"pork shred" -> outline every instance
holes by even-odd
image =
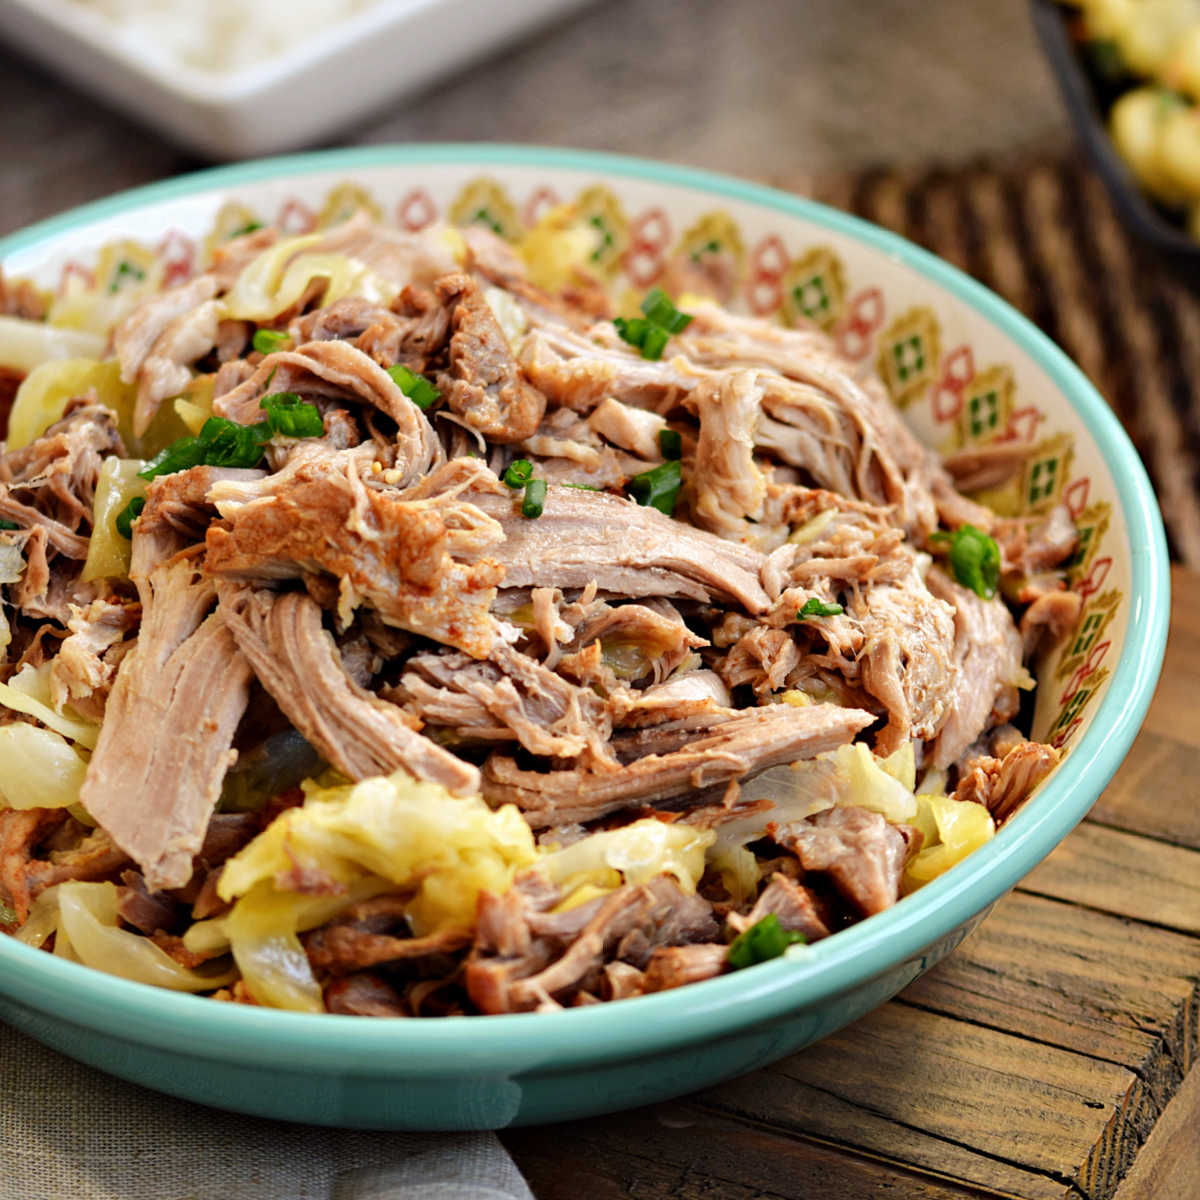
[[[272,884],[305,904],[299,941],[328,1012],[391,1017],[545,1011],[667,991],[730,971],[728,943],[766,919],[811,943],[896,902],[921,833],[868,805],[861,780],[842,788],[841,763],[903,752],[891,782],[914,766],[956,801],[984,805],[998,825],[1010,817],[1056,766],[1061,753],[1020,733],[1027,663],[1078,625],[1083,596],[1071,586],[1078,539],[1067,507],[1001,518],[966,493],[1008,486],[1029,461],[1033,444],[1005,439],[938,458],[909,432],[880,381],[844,359],[825,333],[738,316],[706,300],[685,304],[693,319],[651,359],[620,335],[612,296],[581,271],[556,295],[536,286],[522,254],[489,232],[399,234],[361,214],[289,246],[279,230],[252,230],[219,246],[206,270],[128,310],[110,336],[130,410],[118,414],[84,394],[38,437],[0,455],[0,680],[31,680],[82,746],[78,807],[0,807],[0,924],[14,933],[46,890],[69,880],[115,884],[119,924],[189,968],[205,958],[182,939],[190,924],[230,912],[221,881],[230,859],[304,797],[306,777],[355,782],[384,775],[441,786],[461,803],[501,808],[547,852],[639,824],[640,848],[664,831],[718,845],[705,862],[640,869],[637,849],[560,886],[537,864],[488,887],[447,926],[418,920],[417,881],[363,880],[288,847]],[[177,414],[192,419],[210,394],[216,418],[255,429],[253,466],[200,465],[154,478],[131,530],[128,572],[102,580],[90,568],[97,494],[105,461],[129,455],[117,428],[132,428],[138,454]],[[970,523],[997,541],[1001,591],[986,599],[956,578],[946,557],[945,535]],[[262,401],[280,392],[316,410],[310,436],[267,435]],[[37,289],[0,276],[0,311],[32,322],[46,315]],[[724,268],[675,262],[664,276],[724,296],[735,290]],[[775,798],[793,776],[818,782],[819,796]],[[245,978],[216,995],[258,1004]],[[0,727],[39,717],[3,707]]]

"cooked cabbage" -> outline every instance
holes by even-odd
[[[87,761],[61,734],[22,721],[0,726],[0,796],[11,808],[69,808],[77,803],[87,767]]]
[[[375,272],[363,262],[343,254],[326,252],[306,253],[307,248],[319,243],[325,235],[319,233],[284,239],[263,251],[243,269],[222,302],[223,315],[232,319],[268,322],[298,302],[314,279],[327,281],[318,305],[327,305],[347,295],[354,295],[372,302],[389,303],[399,291],[399,286]]]
[[[991,838],[995,831],[994,821],[984,805],[968,801],[959,801],[950,796],[922,794],[917,797],[917,811],[911,823],[921,830],[925,839],[921,848],[908,864],[903,879],[903,891],[908,892],[914,890],[945,872]]]
[[[231,968],[219,966],[192,970],[179,964],[149,938],[119,927],[117,912],[118,891],[114,884],[71,881],[49,888],[35,900],[29,920],[14,936],[35,947],[43,944],[53,932],[56,939],[56,953],[122,978],[173,990],[192,992],[208,991],[231,983],[237,976]]]
[[[132,499],[145,496],[146,484],[136,473],[145,465],[141,459],[123,459],[113,456],[104,460],[99,473],[93,506],[93,531],[81,577],[84,582],[100,578],[114,578],[128,576],[131,556],[131,541],[117,530],[116,520]]]
[[[99,725],[58,709],[52,704],[49,679],[51,664],[47,662],[36,668],[27,664],[5,684],[0,682],[0,707],[5,707],[34,717],[45,725],[87,749],[95,748],[99,733]]]
[[[595,260],[604,243],[602,229],[584,219],[577,205],[569,203],[550,209],[525,236],[520,243],[519,251],[531,282],[548,292],[556,293],[573,284],[578,284],[581,277],[596,277]]]
[[[94,357],[72,357],[57,361],[45,361],[31,370],[18,389],[9,420],[7,443],[9,450],[26,446],[61,417],[68,401],[92,390],[99,402],[113,409],[119,417],[127,411],[131,416],[136,392],[134,388],[121,382],[119,365],[114,358],[103,362]],[[103,344],[94,348],[98,354],[103,348]],[[63,331],[54,331],[65,337]]]
[[[303,805],[283,812],[267,829],[225,865],[218,891],[224,900],[245,897],[256,884],[276,880],[295,866],[316,868],[347,885],[371,874],[413,894],[406,914],[416,936],[449,927],[469,927],[473,922],[477,895],[482,888],[499,894],[508,890],[515,872],[537,858],[531,831],[515,806],[507,805],[493,813],[480,797],[455,797],[438,785],[415,781],[399,771],[391,777],[367,779],[351,787],[311,790]]]
[[[543,853],[538,868],[567,893],[588,885],[611,889],[623,883],[643,883],[660,874],[672,875],[685,891],[694,891],[705,868],[705,852],[715,841],[715,832],[680,823],[666,823],[653,818],[643,818],[618,829],[591,834],[568,846]]]

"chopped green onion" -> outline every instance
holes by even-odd
[[[527,518],[534,519],[540,517],[543,513],[547,490],[547,482],[543,479],[531,479],[525,486],[525,492],[521,508],[522,515]]]
[[[285,331],[261,328],[255,331],[252,340],[253,349],[265,355],[273,353],[281,349],[292,340]]]
[[[579,490],[587,490],[597,492],[603,490],[598,487],[584,483],[570,482],[564,482],[560,485],[562,486]]]
[[[946,533],[932,535],[929,541],[935,544],[949,542],[949,560],[958,584],[970,589],[983,599],[990,599],[995,595],[999,582],[1001,559],[999,548],[994,539],[973,525],[965,524],[951,535]]]
[[[21,528],[19,524],[13,521],[6,519],[0,519],[0,530],[4,530],[8,531],[17,530]]]
[[[650,322],[672,334],[681,332],[693,321],[693,316],[679,311],[669,297],[661,288],[654,287],[641,302],[640,308]]]
[[[184,437],[161,450],[138,474],[142,479],[151,480],[161,475],[173,473],[199,465],[204,462],[205,446],[199,437]]]
[[[181,438],[162,450],[138,473],[139,477],[148,480],[201,465],[232,467],[255,467],[262,458],[262,445],[271,435],[272,429],[268,420],[250,427],[217,417],[207,419],[198,436]]]
[[[397,364],[387,369],[388,374],[410,400],[422,410],[428,410],[440,397],[441,393],[429,380],[401,364]]]
[[[793,944],[807,942],[803,934],[783,929],[775,913],[769,913],[738,936],[730,945],[727,952],[727,963],[731,969],[738,970],[782,956],[788,947]]]
[[[262,443],[267,432],[263,425],[247,426],[216,417],[207,419],[199,436],[203,451],[202,461],[204,465],[240,468],[255,467],[262,458]]]
[[[321,437],[324,433],[324,422],[319,410],[315,405],[303,401],[295,392],[282,392],[266,395],[260,401],[260,408],[266,412],[266,421],[272,434],[289,437]]]
[[[670,336],[670,332],[662,327],[651,325],[646,331],[642,339],[640,349],[643,358],[655,361],[660,360]]]
[[[673,515],[681,486],[681,463],[677,460],[669,460],[645,472],[635,476],[629,481],[628,492],[640,505],[652,507],[669,516]]]
[[[797,619],[806,619],[812,617],[828,617],[842,614],[845,610],[841,604],[835,603],[826,603],[815,597],[810,597],[797,612]]]
[[[510,489],[516,489],[526,486],[532,477],[533,467],[532,463],[526,459],[517,459],[508,466],[502,476],[502,480]]]
[[[680,460],[682,456],[682,442],[681,435],[678,431],[668,428],[662,428],[658,434],[658,443],[664,460]]]
[[[614,325],[621,338],[638,349],[644,359],[655,360],[660,359],[670,336],[685,329],[692,320],[692,315],[680,312],[662,289],[656,287],[651,290],[643,300],[640,306],[644,316],[627,319],[620,317],[614,319]]]
[[[141,514],[145,507],[146,501],[144,497],[133,497],[116,517],[115,524],[118,532],[124,539],[132,539],[132,524]]]

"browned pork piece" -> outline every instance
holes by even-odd
[[[472,1000],[483,1013],[499,1013],[554,1008],[577,999],[579,992],[599,988],[606,963],[623,960],[639,970],[646,969],[657,947],[697,942],[713,943],[719,931],[710,905],[700,897],[683,891],[671,877],[659,876],[642,885],[630,884],[560,914],[540,912],[518,886],[501,898],[485,892],[480,896],[475,945],[465,967],[465,983]]]
[[[339,617],[347,624],[355,608],[365,601],[385,622],[458,648],[476,658],[486,659],[502,628],[489,611],[504,571],[488,556],[502,536],[500,526],[459,495],[466,484],[506,491],[483,465],[472,460],[450,462],[407,492],[368,484],[357,471],[355,458],[320,452],[295,456],[285,469],[254,485],[217,485],[210,494],[225,522],[208,528],[206,570],[215,575],[256,582],[325,574],[337,579]],[[469,497],[476,502],[484,493],[473,491]]]
[[[582,588],[593,582],[604,592],[623,597],[653,596],[705,600],[715,598],[732,602],[755,614],[764,611],[770,602],[758,579],[764,557],[753,548],[733,543],[620,497],[563,486],[550,486],[541,516],[533,521],[522,516],[519,502],[501,493],[470,495],[471,502],[499,523],[505,539],[488,553],[503,565],[505,587],[535,587]]]
[[[450,370],[445,395],[450,409],[464,420],[469,427],[490,440],[501,444],[521,441],[536,430],[546,410],[546,397],[523,377],[504,332],[473,278],[460,274],[446,277],[437,282],[438,297],[453,306],[452,333],[449,348]]]
[[[607,743],[613,727],[607,704],[590,688],[578,687],[501,641],[493,645],[488,662],[474,662],[464,654],[420,653],[409,661],[400,689],[414,712],[434,725],[452,725],[460,737],[472,740],[496,740],[500,736],[515,740],[533,754],[572,759],[584,753],[591,762],[613,762]],[[454,702],[456,695],[465,698],[466,704]]]
[[[292,723],[331,765],[353,781],[402,769],[415,778],[439,783],[454,793],[468,794],[479,790],[479,770],[417,733],[403,709],[370,693],[349,677],[333,638],[323,627],[320,607],[304,593],[280,593],[221,584],[219,614],[260,681]]]
[[[919,848],[921,836],[918,831],[891,825],[878,813],[855,806],[844,806],[831,809],[809,819],[769,828],[772,837],[795,854],[806,871],[827,873],[839,892],[863,917],[879,912],[898,900],[900,882],[908,856]]]
[[[1034,742],[1022,741],[1006,750],[1001,757],[981,756],[969,762],[960,777],[954,796],[955,800],[972,801],[985,805],[999,824],[1009,817],[1059,761],[1060,754],[1054,747]]]
[[[484,763],[483,794],[493,804],[514,802],[534,828],[590,820],[627,807],[661,802],[747,778],[771,766],[810,758],[847,742],[875,719],[871,713],[829,705],[815,705],[799,708],[778,704],[737,712],[709,729],[688,734],[685,746],[662,754],[647,754],[621,767],[591,771],[580,768],[544,771],[523,769],[511,758],[495,753]]]
[[[731,928],[739,933],[749,928],[768,915],[774,914],[784,930],[801,933],[809,943],[830,935],[829,914],[823,911],[811,889],[781,873],[775,872],[747,915],[731,913],[727,919]]]
[[[82,526],[90,526],[95,489],[102,462],[107,456],[124,452],[111,410],[96,404],[72,405],[67,414],[27,445],[0,457],[0,515],[24,527],[39,523],[48,529],[51,545],[60,552],[78,558],[86,557],[87,538],[75,532]]]

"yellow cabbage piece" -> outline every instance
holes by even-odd
[[[530,281],[547,292],[555,293],[572,284],[578,284],[581,275],[595,277],[594,257],[603,245],[603,233],[600,228],[584,221],[577,205],[568,203],[549,210],[525,236],[518,247],[520,255],[526,266]]]
[[[566,892],[589,885],[601,888],[612,888],[624,883],[643,883],[660,874],[672,875],[684,890],[693,892],[704,871],[706,850],[715,842],[715,832],[680,823],[667,823],[651,818],[643,818],[621,828],[592,834],[566,847],[544,853],[538,863],[539,869]]]
[[[61,361],[45,362],[31,371],[19,387],[10,417],[7,443],[11,450],[28,444],[61,417],[68,401],[93,389],[97,400],[115,411],[120,419],[125,413],[132,414],[136,389],[121,382],[119,365],[115,359],[99,361],[95,358],[72,358]]]
[[[128,576],[131,556],[131,541],[117,530],[116,519],[133,498],[145,496],[146,482],[136,474],[145,465],[141,459],[121,459],[114,456],[103,461],[99,474],[93,508],[93,531],[81,577],[83,581]]]
[[[87,749],[93,749],[98,739],[99,725],[56,708],[52,705],[49,680],[51,664],[47,663],[35,668],[27,664],[5,684],[0,682],[0,707],[5,707],[34,717],[45,725]]]
[[[338,253],[306,251],[325,237],[319,233],[284,239],[263,251],[244,268],[222,302],[223,316],[266,323],[298,301],[315,278],[327,281],[318,305],[327,305],[347,295],[355,295],[374,302],[389,303],[400,290],[398,285],[388,280],[357,259]]]
[[[0,316],[0,366],[19,372],[26,373],[55,360],[67,360],[83,356],[97,356],[103,352],[106,340],[96,334],[56,328],[39,321],[32,321],[12,316]]]
[[[439,785],[417,782],[398,771],[393,777],[367,779],[351,787],[312,790],[302,806],[287,810],[225,866],[218,889],[224,900],[245,896],[255,885],[290,871],[294,864],[319,868],[345,884],[371,874],[414,893],[407,915],[417,936],[444,928],[472,925],[477,894],[482,888],[499,894],[507,890],[516,871],[537,858],[530,829],[515,807],[508,805],[493,813],[479,797],[454,797]]]
[[[373,778],[351,786],[321,788],[310,785],[304,805],[286,811],[226,865],[218,888],[223,899],[237,901],[226,917],[191,927],[184,939],[190,950],[230,947],[248,988],[259,1003],[301,1011],[323,1011],[321,993],[296,934],[323,924],[355,902],[385,890],[410,893],[406,916],[416,936],[447,928],[467,928],[473,925],[478,891],[507,892],[516,871],[537,859],[530,829],[513,805],[492,812],[480,797],[455,797],[438,785],[417,782],[400,772],[389,778]],[[321,869],[344,887],[337,895],[316,896],[290,892],[282,884],[285,874],[297,866]]]
[[[719,872],[722,883],[731,900],[738,904],[751,901],[755,898],[762,873],[755,855],[743,845],[724,845],[713,850],[709,857],[710,864]]]
[[[985,806],[969,801],[957,801],[947,796],[922,794],[917,797],[918,810],[911,823],[921,830],[925,837],[923,846],[908,864],[901,884],[905,892],[915,890],[943,873],[992,838],[996,825]]]
[[[0,797],[10,808],[69,808],[77,803],[87,768],[87,760],[59,733],[23,722],[0,726]]]
[[[56,936],[56,953],[117,976],[163,988],[191,992],[212,990],[232,982],[236,975],[231,969],[218,967],[191,970],[176,962],[151,940],[118,926],[116,885],[70,881],[48,889],[35,900],[29,920],[16,934],[18,939],[38,947],[54,932]]]

